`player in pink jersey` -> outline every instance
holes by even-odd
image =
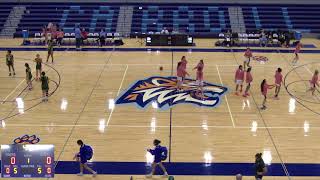
[[[267,97],[267,93],[268,89],[271,89],[275,86],[273,85],[268,85],[266,79],[265,79],[261,82],[260,89],[261,87],[261,92],[264,98],[263,101],[262,105],[261,110],[265,110],[267,108],[265,104],[266,104]]]
[[[251,83],[253,80],[251,73],[251,67],[249,67],[246,72],[246,85],[247,83],[246,89],[243,95],[243,97],[245,97],[249,96],[249,93],[248,93],[250,89],[251,85]]]
[[[185,76],[188,75],[189,77],[189,75],[186,70],[187,68],[187,61],[185,56],[182,56],[181,61],[180,61],[182,66],[182,70],[183,69],[185,73],[182,79],[182,82],[184,82]]]
[[[244,73],[242,65],[240,65],[235,74],[236,91],[235,94],[238,95],[239,95],[238,90],[240,84],[240,93],[242,92],[244,77]]]
[[[193,68],[195,69],[194,70],[196,69],[197,70],[196,75],[196,82],[201,92],[202,95],[203,93],[203,74],[204,64],[203,60],[200,60],[197,66]]]
[[[280,68],[279,67],[275,73],[275,77],[274,75],[275,79],[275,88],[276,86],[275,90],[275,94],[274,98],[276,99],[280,99],[278,97],[278,95],[280,91],[281,86],[283,79],[282,73],[281,75],[282,69]]]
[[[295,48],[294,55],[295,53],[295,56],[292,62],[294,66],[298,61],[299,59],[299,54],[303,45],[302,44],[299,40]]]
[[[177,89],[180,90],[181,90],[181,89],[183,82],[184,79],[186,75],[189,75],[185,70],[184,66],[182,61],[180,61],[179,63],[178,61],[177,70]]]
[[[246,71],[246,67],[247,65],[250,69],[251,68],[250,63],[251,59],[253,56],[250,48],[247,48],[244,54],[245,60],[244,59],[244,64],[243,68],[244,66],[244,71]]]
[[[184,74],[183,72],[182,63],[180,62],[178,62],[177,67],[177,89],[180,90],[183,82],[183,78]]]
[[[182,64],[184,69],[186,69],[187,61],[185,56],[182,56],[181,59]]]
[[[311,86],[309,90],[307,90],[312,92],[312,94],[313,96],[316,89],[316,85],[317,86],[319,87],[319,83],[318,81],[319,79],[318,74],[319,76],[319,72],[320,71],[316,70],[315,71],[312,78],[309,82],[310,82],[310,86]]]

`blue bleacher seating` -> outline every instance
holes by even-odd
[[[257,29],[282,30],[299,30],[303,32],[320,33],[320,27],[319,23],[320,21],[318,17],[320,16],[320,5],[303,5],[295,6],[297,5],[279,4],[275,5],[269,4],[258,4],[254,5],[251,4],[247,5],[241,5],[243,12],[244,16],[245,24],[247,31],[253,31]]]
[[[120,5],[108,5],[96,3],[42,3],[36,3],[28,4],[26,3],[27,10],[30,13],[25,13],[17,29],[15,36],[21,36],[23,29],[28,29],[31,35],[32,34],[42,31],[42,27],[50,22],[56,24],[66,32],[70,33],[74,31],[73,30],[76,24],[78,24],[89,32],[99,32],[102,28],[106,30],[106,32],[110,32],[114,33],[116,29],[117,22],[119,10]]]
[[[1,1],[0,6],[0,31],[1,31],[9,15],[12,8],[15,4],[16,3],[2,3]]]
[[[107,3],[98,2],[80,3],[71,2],[69,3],[42,2],[33,3],[21,2],[19,3],[0,3],[0,31],[3,26],[13,6],[18,5],[22,5],[26,6],[26,11],[19,24],[15,36],[22,36],[22,29],[28,29],[31,36],[35,33],[40,32],[42,27],[50,22],[57,24],[67,32],[72,33],[75,24],[79,24],[91,33],[98,32],[103,28],[108,32],[114,33],[116,30],[118,17],[121,4]],[[165,27],[170,30],[174,30],[191,34],[196,35],[218,34],[231,28],[229,18],[228,7],[234,4],[181,4],[152,4],[144,3],[142,4],[130,4],[134,7],[131,28],[131,34],[139,33],[158,32]],[[299,6],[287,4],[238,4],[235,6],[241,6],[244,17],[245,26],[248,31],[253,31],[257,29],[278,30],[298,30],[304,32],[320,33],[320,5],[299,5]]]
[[[230,25],[227,7],[221,7],[213,5],[212,6],[196,5],[154,5],[150,6],[146,5],[135,5],[134,8],[133,16],[132,20],[131,33],[139,32],[137,33],[159,32],[165,27],[170,30],[188,33],[198,35],[203,34],[201,35],[220,32],[225,29],[229,29]]]

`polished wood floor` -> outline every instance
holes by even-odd
[[[204,59],[205,65],[205,81],[227,86],[230,90],[218,107],[213,109],[201,108],[189,105],[178,105],[173,108],[172,162],[205,162],[204,155],[210,153],[213,162],[253,162],[255,153],[264,152],[271,163],[279,162],[294,163],[320,163],[320,147],[318,143],[320,136],[320,126],[319,115],[309,110],[320,113],[319,99],[320,95],[313,96],[305,92],[307,88],[303,80],[310,80],[313,70],[320,69],[320,56],[316,54],[301,54],[299,65],[313,63],[298,68],[291,72],[286,79],[287,83],[297,81],[288,87],[289,92],[302,100],[303,106],[290,96],[286,90],[282,87],[279,100],[272,99],[273,90],[269,90],[268,109],[261,112],[259,108],[263,99],[259,90],[262,79],[266,79],[270,83],[274,83],[274,75],[276,68],[282,67],[284,77],[293,67],[290,62],[294,54],[266,53],[254,53],[254,55],[265,56],[270,60],[264,64],[253,62],[253,82],[249,99],[234,95],[234,73],[238,65],[243,63],[243,53],[215,53],[193,52],[188,53],[176,52],[111,52],[54,52],[55,63],[44,68],[51,80],[50,89],[56,88],[55,82],[60,83],[55,93],[49,98],[49,102],[39,104],[41,95],[40,83],[33,81],[33,91],[22,91],[26,87],[24,63],[28,62],[35,69],[35,65],[32,61],[37,53],[45,59],[46,52],[13,52],[15,60],[17,74],[15,78],[8,77],[8,71],[4,60],[5,52],[1,51],[0,56],[0,99],[10,101],[0,104],[0,118],[5,119],[0,126],[0,144],[11,144],[14,138],[26,134],[35,134],[39,136],[42,144],[54,144],[56,160],[70,161],[78,148],[76,140],[81,139],[95,148],[94,161],[124,161],[141,162],[146,161],[146,148],[151,147],[153,138],[157,138],[163,140],[163,145],[167,145],[169,140],[169,111],[160,111],[151,107],[141,110],[132,105],[126,106],[117,106],[113,109],[109,109],[108,105],[109,99],[114,99],[134,81],[157,75],[164,76],[171,75],[171,59],[173,54],[174,67],[183,54],[188,58],[188,70],[194,78],[196,73],[192,69],[200,59]],[[20,113],[15,103],[10,103],[18,96],[24,99],[24,113]],[[177,176],[176,179],[236,179],[233,177],[189,177]],[[69,175],[57,175],[55,179],[91,179],[91,177],[80,178]],[[98,176],[97,179],[129,179],[129,176]],[[266,177],[265,180],[283,180],[289,178],[283,177]],[[293,177],[293,179],[306,180],[319,178]],[[17,46],[19,41],[11,40],[10,47]],[[135,42],[131,40],[126,47],[135,47]],[[0,46],[5,47],[7,40],[0,40]],[[319,46],[318,40],[307,40]],[[209,40],[197,40],[205,45]],[[160,66],[164,67],[164,71],[159,71]]]

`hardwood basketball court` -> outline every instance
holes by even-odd
[[[152,141],[156,138],[161,139],[164,146],[169,146],[170,136],[170,110],[161,110],[149,106],[144,109],[140,109],[133,105],[117,105],[113,108],[113,101],[135,81],[145,79],[152,76],[168,76],[175,75],[176,64],[182,56],[186,56],[188,61],[187,68],[193,79],[196,73],[192,69],[200,59],[204,59],[205,66],[204,73],[205,81],[228,87],[229,91],[226,95],[221,97],[221,104],[214,108],[200,107],[188,104],[178,104],[172,108],[171,121],[171,154],[170,158],[171,162],[232,163],[247,163],[254,162],[254,153],[263,152],[266,163],[320,163],[318,140],[320,136],[319,107],[319,92],[313,98],[310,93],[306,93],[306,83],[302,80],[310,80],[315,69],[320,69],[319,54],[303,53],[296,69],[290,63],[294,53],[266,53],[253,51],[254,55],[266,57],[270,60],[265,63],[252,61],[253,84],[251,88],[251,97],[234,96],[234,73],[238,65],[243,63],[243,52],[166,52],[160,51],[98,51],[92,52],[78,51],[58,51],[54,53],[55,63],[43,66],[50,79],[50,92],[56,89],[47,103],[41,103],[41,91],[40,82],[33,81],[34,90],[30,91],[26,90],[24,63],[28,62],[34,71],[36,65],[32,61],[38,52],[45,61],[47,51],[13,51],[15,58],[16,78],[8,77],[8,71],[4,61],[5,51],[0,52],[1,61],[0,68],[0,98],[2,102],[0,106],[0,116],[3,120],[0,127],[0,144],[10,144],[17,137],[27,134],[35,134],[41,138],[40,144],[53,144],[55,148],[55,155],[56,161],[72,161],[73,154],[78,151],[77,140],[81,139],[94,148],[94,161],[117,162],[147,162],[146,149],[152,147]],[[282,85],[280,96],[280,100],[273,100],[274,89],[269,90],[268,109],[264,111],[259,110],[262,100],[260,89],[260,83],[264,78],[273,85],[275,69],[281,66],[287,84],[296,82],[288,86],[288,91],[295,96],[291,97]],[[234,176],[175,176],[175,179],[235,179]],[[129,179],[130,175],[98,175],[95,179]],[[58,175],[54,179],[91,179],[91,175],[79,178],[75,175]],[[266,180],[283,180],[289,177],[265,176]],[[197,40],[201,47],[208,47],[209,40]],[[137,43],[132,40],[125,40],[127,47],[135,47]],[[304,180],[319,179],[316,177],[294,177],[290,179]],[[24,103],[24,107],[17,107],[16,98],[21,97]],[[13,42],[2,41],[1,47],[7,47],[10,43],[18,45],[18,40]],[[317,40],[305,40],[320,46]],[[137,175],[133,179],[145,179],[145,176]],[[299,104],[294,97],[301,98],[303,105]],[[161,65],[165,70],[158,70]]]

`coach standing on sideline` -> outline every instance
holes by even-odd
[[[262,180],[263,176],[266,174],[267,170],[266,166],[265,165],[264,160],[262,158],[262,153],[257,153],[255,156],[255,176],[256,180]]]
[[[82,39],[81,32],[79,25],[80,24],[77,24],[75,29],[75,33],[76,45],[76,49],[79,50],[80,48],[81,43]]]

